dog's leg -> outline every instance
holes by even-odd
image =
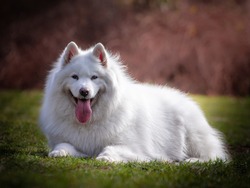
[[[138,160],[138,156],[135,155],[127,146],[121,145],[117,145],[113,146],[108,146],[104,148],[102,152],[98,155],[96,159],[99,160],[111,162],[125,162]]]
[[[96,159],[99,160],[111,162],[127,162],[131,161],[144,162],[148,162],[151,160],[152,160],[148,155],[148,157],[140,151],[136,151],[126,146],[122,145],[118,145],[114,146],[108,146],[104,148],[102,152],[98,155]],[[160,160],[167,162],[165,161],[171,162],[171,160],[163,159]]]
[[[80,157],[88,157],[88,156],[76,150],[75,147],[70,144],[66,143],[59,143],[61,144],[57,144],[54,148],[49,154],[49,157],[63,157],[67,156]]]

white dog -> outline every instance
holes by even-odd
[[[177,90],[163,86],[157,86],[139,83],[133,80],[126,72],[124,66],[120,63],[119,58],[112,55],[99,43],[87,50],[81,50],[74,42],[70,42],[58,60],[48,76],[43,104],[41,111],[40,120],[41,127],[47,138],[51,148],[50,157],[61,157],[65,156],[84,157],[95,157],[99,160],[104,160],[113,162],[144,161],[158,160],[171,162],[176,161],[204,161],[220,159],[225,160],[229,159],[220,133],[211,127],[206,120],[202,112],[196,104],[184,94]]]

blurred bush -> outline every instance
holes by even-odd
[[[204,0],[110,0],[103,1],[99,0],[58,0],[54,1],[11,0],[1,2],[0,13],[1,18],[0,59],[0,89],[23,89],[42,88],[47,72],[69,41],[75,41],[84,49],[97,42],[102,42],[107,48],[120,53],[131,74],[138,80],[154,83],[167,84],[173,87],[179,88],[187,92],[206,94],[246,95],[250,94],[250,2],[245,0],[230,0],[226,1]]]

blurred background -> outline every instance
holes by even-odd
[[[42,89],[44,84],[47,73],[69,41],[75,41],[82,49],[87,48],[101,41],[108,49],[115,53],[119,53],[130,74],[139,81],[168,85],[191,93],[213,95],[224,95],[245,96],[250,94],[250,0],[244,0],[120,0],[45,0],[41,1],[27,0],[2,0],[0,10],[0,89]]]

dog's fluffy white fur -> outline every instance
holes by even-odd
[[[78,157],[95,157],[99,160],[104,160],[113,162],[146,161],[157,160],[170,162],[179,161],[206,161],[219,159],[224,160],[229,159],[221,134],[209,125],[202,112],[195,102],[178,90],[163,86],[158,86],[139,83],[133,80],[126,72],[118,57],[113,55],[105,49],[103,45],[99,43],[92,47],[86,50],[81,50],[74,42],[70,42],[67,46],[48,76],[45,90],[45,94],[40,116],[40,124],[42,129],[48,140],[51,150],[48,156],[53,157],[73,156]]]

